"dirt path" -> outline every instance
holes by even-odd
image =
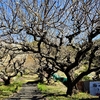
[[[43,98],[43,96],[40,92],[37,87],[37,82],[29,82],[23,85],[21,90],[17,93],[15,94],[11,97],[7,99],[4,100],[45,100],[47,99]]]

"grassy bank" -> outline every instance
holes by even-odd
[[[94,96],[89,95],[91,94],[79,92],[78,94],[75,94],[71,96],[66,97],[65,95],[66,91],[66,87],[65,87],[59,82],[55,83],[57,84],[49,85],[39,83],[38,86],[39,90],[43,92],[41,93],[45,94],[43,95],[49,99],[47,100],[99,100],[98,97]]]
[[[19,90],[20,90],[21,87],[23,83],[21,82],[15,82],[11,83],[11,84],[7,86],[3,85],[3,83],[0,84],[0,100],[1,100],[8,97]]]
[[[2,99],[7,98],[10,96],[14,94],[12,93],[15,93],[19,91],[24,83],[27,83],[29,81],[33,81],[37,79],[37,75],[31,76],[33,75],[23,75],[22,77],[18,76],[14,77],[11,81],[11,84],[7,86],[3,85],[3,82],[0,82],[0,100],[4,100]]]
[[[86,93],[81,93],[81,92],[77,94],[70,96],[72,97],[68,96],[70,97],[65,97],[66,92],[67,88],[62,84],[58,81],[56,82],[55,82],[51,85],[38,83],[38,85],[37,85],[40,91],[43,91],[41,92],[45,95],[44,96],[48,98],[48,100],[98,100],[98,97],[95,97],[90,95]],[[29,81],[33,81],[37,80],[37,76],[33,75],[35,76],[29,75],[25,75],[22,77],[16,77],[12,80],[10,85],[8,86],[4,86],[3,83],[0,83],[0,100],[4,100],[3,99],[8,97],[12,95],[13,93],[18,92],[21,88],[21,87],[23,84],[28,82]]]

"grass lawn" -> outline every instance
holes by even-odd
[[[3,82],[0,82],[0,100],[4,100],[3,99],[8,97],[12,95],[13,93],[18,92],[21,88],[21,86],[25,83],[29,81],[33,81],[37,79],[37,75],[31,76],[33,75],[23,75],[22,77],[18,76],[14,77],[11,81],[11,84],[7,86],[3,85]]]
[[[48,98],[48,100],[98,100],[98,97],[95,97],[90,95],[86,93],[81,93],[81,92],[77,94],[73,95],[70,97],[71,96],[65,97],[65,96],[67,88],[62,84],[58,81],[56,82],[51,85],[44,84],[38,83],[38,85],[37,85],[40,91],[43,91],[41,92],[45,95],[44,96]],[[13,78],[10,85],[8,86],[4,86],[3,83],[0,83],[0,100],[4,100],[3,99],[8,97],[13,94],[13,93],[17,91],[18,92],[21,88],[22,84],[23,84],[29,81],[33,81],[37,80],[37,76],[35,75],[31,76],[33,75],[23,75],[23,77],[19,77],[19,76]],[[17,90],[16,88],[17,86]]]
[[[97,96],[91,96],[90,94],[86,93],[79,92],[78,94],[75,94],[71,96],[65,97],[66,89],[67,91],[66,87],[59,82],[57,82],[52,85],[48,85],[39,83],[38,86],[39,90],[43,92],[41,93],[45,94],[43,95],[49,99],[47,100],[99,100]]]
[[[7,86],[3,85],[3,83],[0,84],[0,100],[1,100],[8,97],[10,94],[11,96],[13,92],[14,93],[18,91],[18,89],[19,91],[23,83],[21,82],[12,82],[11,84]]]

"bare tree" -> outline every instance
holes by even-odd
[[[21,77],[24,72],[24,69],[25,57],[21,57],[20,54],[21,53],[17,51],[14,47],[15,46],[6,43],[6,44],[3,42],[1,42],[0,49],[1,50],[0,57],[0,77],[3,81],[5,86],[6,85],[9,85],[11,80],[11,78],[15,77],[15,75],[16,77],[18,73],[20,73]],[[17,48],[18,50],[18,47]]]
[[[92,72],[97,70],[100,68],[99,64],[98,66],[93,63],[93,61],[95,57],[96,52],[100,47],[100,45],[95,45],[93,41],[94,41],[94,39],[100,35],[100,24],[99,26],[100,18],[100,0],[21,0],[17,2],[18,1],[12,0],[1,0],[0,3],[0,16],[0,40],[9,43],[13,43],[21,45],[21,49],[18,49],[19,51],[37,53],[40,60],[40,65],[43,67],[47,66],[53,69],[59,70],[63,72],[66,76],[68,79],[68,83],[66,86],[68,87],[67,91],[67,95],[71,95],[73,89],[76,84],[83,76],[87,75]],[[83,63],[87,64],[87,69],[79,74],[77,77],[74,77],[74,70],[76,70],[80,68]]]

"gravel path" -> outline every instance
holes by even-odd
[[[45,100],[47,99],[43,98],[43,96],[40,92],[37,87],[37,82],[29,82],[23,85],[21,90],[17,93],[16,93],[11,97],[7,99],[4,100]]]

